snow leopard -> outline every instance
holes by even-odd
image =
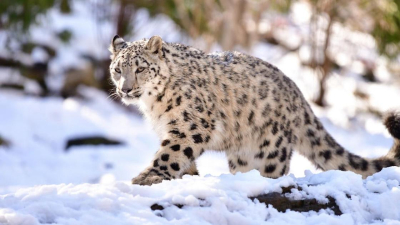
[[[394,144],[386,156],[374,159],[369,159],[358,156],[346,150],[327,132],[294,82],[286,76],[276,67],[258,58],[235,51],[207,54],[198,49],[178,43],[167,43],[158,36],[129,43],[117,35],[112,40],[109,50],[111,53],[110,74],[116,93],[126,105],[135,104],[152,125],[160,140],[160,146],[149,166],[132,180],[133,184],[150,185],[173,179],[181,178],[184,174],[197,175],[196,160],[206,150],[224,151],[227,157],[230,173],[245,172],[255,169],[263,176],[270,178],[277,178],[288,173],[292,154],[294,149],[307,158],[318,168],[325,170],[333,170],[352,171],[365,177],[391,166],[400,166],[400,114],[396,112],[388,113],[384,121],[388,130],[394,138]]]

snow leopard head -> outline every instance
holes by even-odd
[[[154,36],[148,40],[144,39],[139,41],[131,42],[127,42],[117,35],[113,39],[109,48],[111,55],[110,73],[112,81],[116,88],[116,93],[122,100],[126,104],[130,104],[134,103],[145,93],[149,93],[150,89],[154,89],[154,87],[161,84],[160,79],[165,80],[166,79],[165,75],[160,74],[161,69],[166,67],[162,54],[163,42],[159,36]]]

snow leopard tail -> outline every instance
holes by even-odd
[[[394,139],[394,143],[392,147],[388,153],[385,157],[391,159],[396,159],[398,163],[395,165],[399,166],[400,162],[400,112],[388,112],[384,118],[384,123],[387,129],[391,135]]]
[[[309,108],[305,114],[309,117],[304,119],[309,121],[299,138],[298,149],[300,153],[305,156],[315,164],[317,168],[324,170],[338,169],[344,171],[352,171],[356,173],[361,174],[364,178],[377,172],[386,167],[396,166],[400,166],[400,112],[389,112],[384,118],[384,124],[394,139],[394,143],[387,155],[379,158],[369,159],[358,156],[346,150],[332,138],[330,134],[325,130],[320,122],[313,114]]]

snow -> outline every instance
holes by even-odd
[[[105,94],[93,89],[83,89],[82,93],[88,98],[86,100],[53,98],[42,99],[35,97],[20,96],[2,91],[0,95],[0,108],[2,108],[0,122],[0,135],[11,142],[11,148],[0,150],[0,185],[4,186],[45,184],[67,182],[77,183],[98,181],[103,173],[109,170],[114,171],[122,170],[131,171],[136,171],[144,168],[144,162],[151,160],[151,154],[157,149],[158,141],[151,128],[143,123],[138,116],[127,116],[127,110],[110,101]],[[101,147],[81,147],[77,150],[72,148],[65,152],[66,141],[70,138],[94,135],[100,135],[114,139],[123,141],[126,145],[111,148]],[[150,154],[129,154],[132,148],[138,152],[142,149],[151,149]],[[118,159],[119,157],[129,159],[130,163],[122,164]],[[108,155],[114,154],[113,160],[109,160]],[[132,177],[118,177],[118,179],[129,179]]]
[[[318,174],[309,173],[303,178],[295,178],[291,176],[285,176],[278,179],[264,178],[255,170],[243,174],[199,177],[199,176],[184,176],[181,180],[164,181],[160,184],[149,186],[138,186],[119,181],[108,184],[63,184],[38,186],[20,189],[15,192],[0,196],[0,223],[11,224],[161,224],[169,223],[178,224],[292,224],[353,224],[372,223],[399,224],[400,216],[400,191],[399,187],[400,177],[400,169],[391,167],[364,180],[360,176],[350,172],[330,171]],[[327,202],[327,195],[335,198],[343,214],[336,217],[330,209],[324,211],[302,213],[293,211],[279,212],[272,207],[248,198],[274,191],[280,192],[282,187],[286,187],[295,183],[299,183],[303,191],[297,191],[295,198],[315,198],[322,203]],[[156,203],[165,209],[152,211],[149,207]],[[175,205],[184,205],[180,209]]]

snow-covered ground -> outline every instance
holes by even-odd
[[[306,177],[298,179],[291,176],[285,176],[278,179],[270,179],[262,177],[256,170],[243,174],[199,177],[195,176],[185,176],[180,180],[165,181],[152,187],[132,185],[123,182],[117,182],[106,184],[65,184],[38,186],[20,189],[14,193],[0,196],[0,223],[32,225],[41,224],[174,224],[347,224],[400,224],[400,191],[399,187],[400,177],[400,169],[392,167],[384,170],[364,180],[360,176],[350,172],[332,171],[316,174],[308,173]],[[303,191],[296,191],[289,195],[294,199],[314,198],[323,203],[328,201],[327,196],[334,197],[343,214],[337,217],[331,209],[299,213],[294,211],[279,212],[272,207],[248,198],[273,191],[281,191],[281,187],[295,184],[297,182]],[[151,210],[151,206],[156,203],[162,206],[162,210]],[[175,205],[184,205],[180,209]]]

